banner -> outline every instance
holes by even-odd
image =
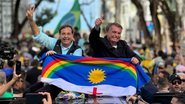
[[[55,55],[48,56],[44,56],[42,57],[43,63],[42,76],[41,80],[50,84],[52,84],[61,88],[64,90],[69,91],[73,91],[80,92],[88,94],[104,96],[122,96],[133,95],[136,93],[137,89],[139,89],[146,83],[150,80],[150,79],[142,69],[139,65],[134,65],[129,61],[132,59],[114,58],[97,58],[89,57],[77,56],[65,55],[53,54]]]

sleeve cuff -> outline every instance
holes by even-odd
[[[39,27],[39,33],[40,34],[36,35],[35,34],[31,36],[34,38],[32,39],[37,40],[37,38],[38,38],[43,34],[42,30],[44,29],[40,26]]]

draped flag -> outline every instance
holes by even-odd
[[[77,56],[65,55],[53,54],[55,55],[45,56],[42,57],[43,63],[42,76],[41,80],[50,84],[52,84],[61,88],[64,90],[69,91],[73,91],[80,92],[88,94],[104,96],[122,96],[133,95],[136,93],[137,89],[139,89],[146,83],[150,80],[149,78],[139,65],[134,65],[129,61],[132,59],[114,58],[97,58],[89,57]]]
[[[53,33],[54,35],[58,33],[59,30],[62,25],[67,24],[71,25],[73,27],[78,27],[79,30],[80,28],[80,5],[78,1],[79,0],[74,0],[74,3],[72,9],[63,17],[62,17]]]

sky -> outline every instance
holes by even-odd
[[[55,11],[56,9],[58,13],[57,14],[51,21],[44,26],[44,30],[49,30],[53,31],[57,25],[58,23],[64,15],[66,15],[67,12],[69,12],[73,5],[74,1],[75,0],[55,0],[55,3],[50,3],[43,1],[40,5],[40,6],[36,12],[42,11],[41,10],[41,8],[51,8]],[[94,1],[90,4],[92,5],[82,5],[81,8],[83,11],[89,23],[93,28],[95,20],[95,19],[99,17],[100,17],[101,7],[101,1],[99,0],[93,0]],[[87,26],[85,22],[83,17],[81,15],[81,31],[87,31],[87,32],[89,31]],[[79,2],[80,4],[85,3],[92,1],[92,0],[79,0]]]

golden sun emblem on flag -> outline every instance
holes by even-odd
[[[106,76],[105,77],[105,72],[103,70],[99,69],[96,69],[92,70],[89,72],[88,79],[92,84],[97,84],[105,80]]]

